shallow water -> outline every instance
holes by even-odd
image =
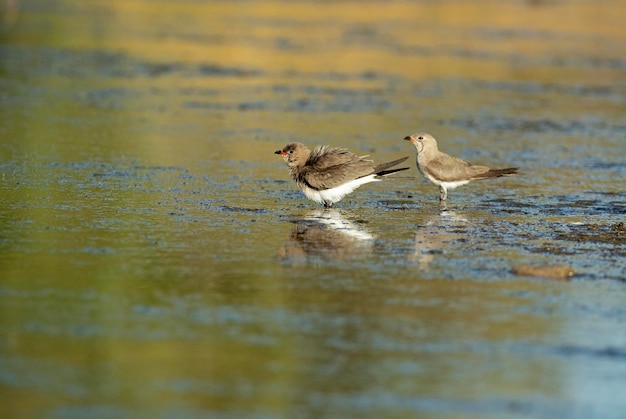
[[[8,1],[0,5],[0,408],[1,417],[220,417],[619,418],[626,409],[623,394],[626,383],[626,244],[623,224],[626,219],[626,30],[621,22],[624,8],[620,2],[340,2],[92,2],[56,1]],[[343,146],[381,162],[409,155],[411,170],[379,183],[365,185],[327,212],[304,198],[273,151],[292,141]],[[418,130],[433,133],[443,151],[495,167],[521,166],[520,176],[468,184],[450,192],[446,212],[439,207],[437,187],[424,181],[413,167],[414,149],[401,138]],[[568,264],[577,274],[568,280],[518,276],[511,272],[519,264]]]

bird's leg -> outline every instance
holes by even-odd
[[[440,185],[440,202],[445,202],[447,198],[447,192],[446,188],[442,185]]]
[[[333,202],[331,201],[324,201],[324,208],[331,208],[333,204]]]

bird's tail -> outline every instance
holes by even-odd
[[[402,167],[404,168],[393,169],[381,171],[376,173],[376,177],[378,178],[387,176],[400,171],[407,170],[410,168],[408,167]]]
[[[379,177],[383,177],[401,171],[409,169],[410,168],[406,167],[397,169],[386,170],[408,159],[408,156],[392,161],[374,166],[374,173]]]

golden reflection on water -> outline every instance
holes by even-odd
[[[200,117],[207,136],[214,137],[217,132],[246,126],[252,129],[278,129],[291,136],[313,137],[335,143],[362,135],[371,144],[377,140],[368,136],[367,131],[402,132],[435,125],[448,115],[431,114],[433,107],[448,106],[450,116],[473,107],[489,106],[491,98],[466,96],[462,90],[443,99],[424,90],[422,83],[459,78],[492,81],[528,81],[560,84],[581,83],[609,86],[622,82],[622,69],[610,66],[592,71],[579,71],[587,60],[610,62],[623,47],[612,39],[626,39],[626,29],[619,22],[621,4],[582,2],[390,2],[378,3],[252,2],[241,8],[228,2],[98,2],[87,4],[65,0],[57,11],[23,11],[3,36],[4,41],[83,51],[99,50],[168,65],[211,65],[223,70],[233,69],[245,72],[240,76],[209,77],[181,72],[167,73],[156,79],[139,76],[132,80],[117,78],[104,81],[107,86],[159,89],[159,95],[128,96],[121,129],[132,128],[120,141],[141,144],[143,150],[162,160],[175,155],[188,162],[193,154],[184,152],[195,147],[197,132],[165,131],[162,126],[197,124]],[[278,86],[316,85],[331,88],[357,88],[377,94],[394,87],[393,77],[403,77],[404,83],[387,99],[405,111],[387,111],[383,105],[371,113],[352,113],[339,117],[332,111],[304,118],[297,113],[265,110],[246,112],[210,112],[184,108],[184,104],[197,99],[181,97],[180,89],[215,89],[214,103],[226,105],[269,101],[281,94],[272,89]],[[267,143],[251,142],[246,147],[244,158],[263,155]],[[89,110],[71,103],[63,103],[70,113],[83,114]],[[570,102],[572,118],[589,108]],[[233,149],[224,147],[220,156],[237,157]],[[146,136],[143,124],[152,124],[154,132]],[[319,77],[328,74],[350,75],[336,79]],[[45,115],[55,110],[45,107],[38,111]],[[306,100],[308,95],[304,92],[294,99]],[[426,99],[415,98],[416,92],[426,94]],[[75,78],[71,83],[78,87],[83,81]],[[437,131],[442,136],[456,132]],[[619,112],[617,107],[603,112]],[[45,85],[58,80],[43,80]],[[133,133],[133,124],[140,133]],[[102,128],[111,126],[107,120]]]
[[[602,40],[626,38],[619,11],[624,6],[610,2],[548,2],[541,4],[530,2],[347,2],[318,4],[314,2],[251,2],[242,7],[226,2],[170,2],[136,1],[91,2],[88,6],[80,2],[63,1],[69,13],[20,13],[20,21],[6,37],[27,40],[66,48],[87,49],[97,48],[130,54],[135,57],[164,62],[184,62],[217,63],[226,66],[261,69],[276,78],[280,72],[297,71],[305,73],[332,72],[362,73],[369,71],[391,73],[416,80],[432,77],[462,76],[492,79],[513,77],[525,68],[567,77],[570,72],[561,66],[535,66],[532,62],[545,54],[565,57],[591,55],[600,58],[613,58],[616,54],[612,43]],[[23,31],[46,23],[52,26],[43,34]],[[531,62],[517,61],[518,56]],[[424,51],[424,57],[414,53]]]

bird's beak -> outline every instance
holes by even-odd
[[[413,142],[413,138],[411,136],[408,136],[404,137],[404,140]]]
[[[278,150],[273,153],[275,154],[277,154],[281,155],[285,153],[281,150]]]

